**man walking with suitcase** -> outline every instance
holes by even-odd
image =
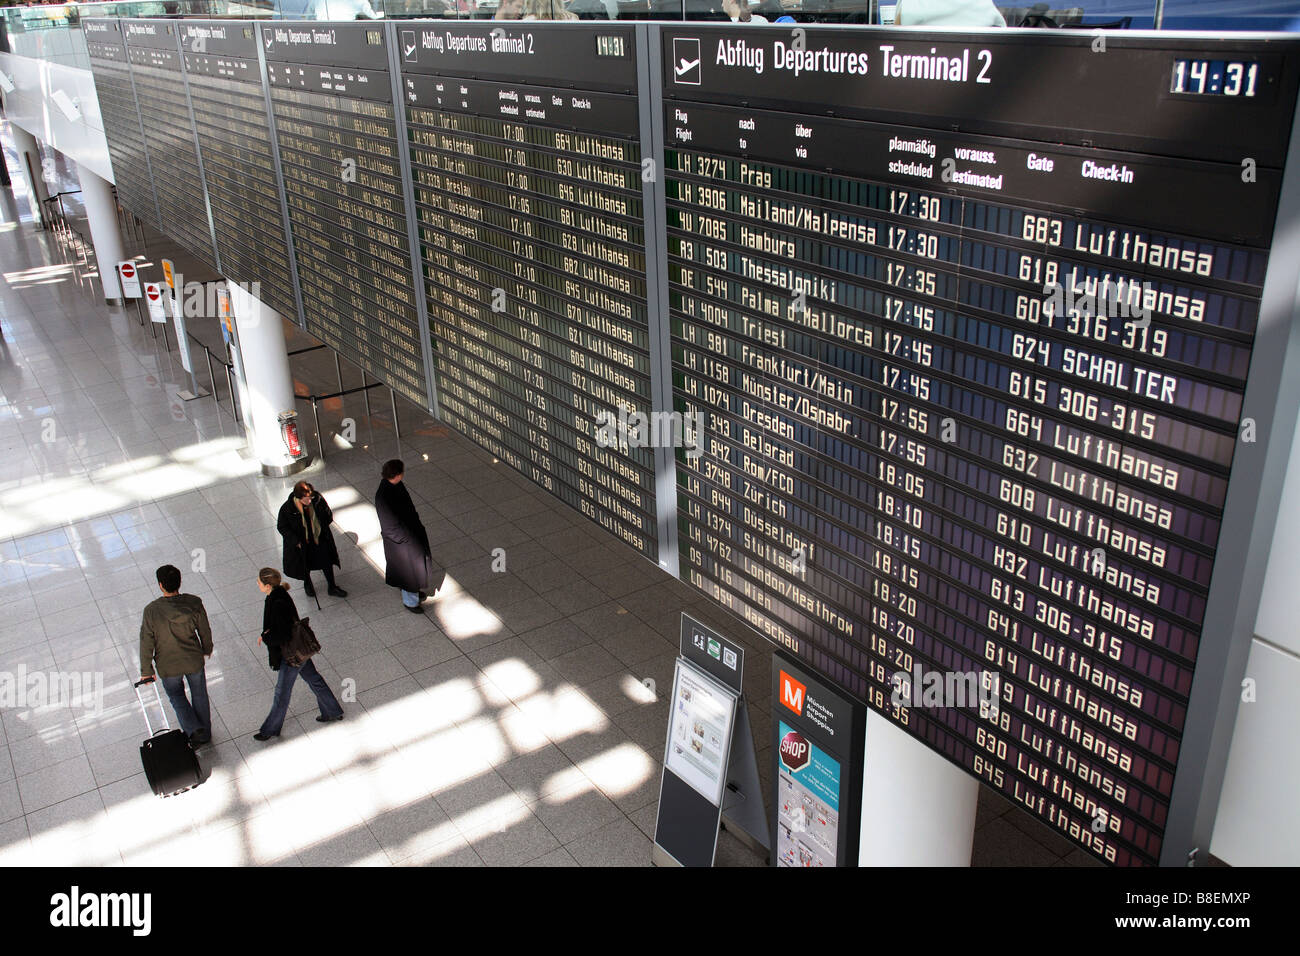
[[[203,603],[197,596],[180,593],[181,573],[175,566],[167,565],[157,568],[156,577],[163,595],[145,607],[140,633],[141,682],[153,681],[156,669],[182,730],[196,747],[211,742],[211,718],[204,663],[213,651],[211,630]],[[188,683],[189,698],[185,695]]]

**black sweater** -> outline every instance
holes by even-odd
[[[268,649],[269,664],[273,670],[278,670],[281,662],[280,646],[290,638],[293,624],[298,618],[295,605],[287,590],[282,587],[276,587],[266,597],[264,607],[262,639]]]

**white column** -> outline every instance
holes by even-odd
[[[979,784],[977,780],[875,712],[868,711],[866,723],[862,814],[859,866],[970,866]]]
[[[122,304],[122,294],[116,266],[126,258],[118,220],[116,206],[110,183],[80,163],[76,165],[93,245],[106,300],[111,304]]]
[[[15,143],[21,175],[26,182],[37,206],[35,213],[37,220],[41,219],[43,211],[40,203],[49,196],[42,178],[41,156],[36,138],[29,132],[10,121],[9,127]]]
[[[266,475],[281,476],[301,471],[310,464],[311,458],[305,455],[296,459],[290,455],[282,438],[278,415],[295,407],[293,387],[281,317],[247,290],[227,280],[246,382],[247,418],[251,425],[250,441]]]

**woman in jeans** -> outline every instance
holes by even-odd
[[[258,578],[258,588],[266,596],[263,621],[264,629],[258,641],[267,645],[270,667],[279,672],[271,710],[254,739],[264,741],[280,735],[295,681],[300,675],[315,694],[321,713],[316,719],[319,723],[343,719],[343,709],[310,658],[297,668],[283,662],[280,647],[290,639],[293,624],[299,617],[292,599],[288,593],[289,584],[282,582],[280,573],[272,568],[261,568]]]

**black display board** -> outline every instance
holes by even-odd
[[[1299,399],[1284,372],[1295,308],[1300,241],[1278,226],[1300,215],[1300,168],[1287,174],[1300,61],[1297,40],[1047,31],[930,34],[891,29],[411,22],[382,24],[285,22],[255,28],[273,106],[270,168],[256,143],[256,96],[233,96],[252,59],[243,38],[218,65],[187,49],[200,142],[213,167],[212,212],[234,261],[262,255],[285,312],[293,279],[307,329],[740,617],[834,688],[868,705],[1103,860],[1119,864],[1175,863],[1208,844],[1276,504]],[[154,182],[183,156],[141,134],[131,69],[143,77],[147,124],[174,84],[165,56],[141,38],[134,68],[119,37],[88,20],[87,34],[120,193],[126,206],[175,205]],[[267,170],[278,163],[291,230],[282,269]],[[267,206],[244,236],[225,236],[249,200]],[[259,167],[239,197],[231,156]],[[436,391],[426,378],[431,334],[437,348]],[[671,426],[636,434],[639,414]],[[687,444],[682,422],[704,429]]]
[[[665,28],[662,67],[674,406],[706,415],[706,455],[678,460],[682,575],[806,663],[1102,859],[1124,865],[1159,861],[1221,525],[1295,95],[1296,53],[1224,42],[1214,50],[1118,39],[1096,54],[1082,37],[960,36],[809,30],[802,50],[787,32]],[[972,675],[971,701],[932,695],[933,675]],[[1179,72],[1217,78],[1219,93],[1175,93]]]
[[[170,20],[122,20],[122,24],[149,158],[154,190],[165,231],[195,257],[216,271],[217,265],[211,222],[209,217],[178,40],[179,22]]]
[[[118,202],[142,221],[147,222],[156,228],[160,226],[143,131],[120,22],[115,19],[87,19],[82,21],[82,28],[92,69],[116,187]]]
[[[256,282],[258,298],[285,317],[300,323],[271,139],[272,135],[261,70],[256,29],[252,23],[186,20],[179,24],[186,77],[223,276],[251,289]]]
[[[381,24],[279,21],[259,26],[277,139],[306,330],[421,407],[430,406],[423,337],[415,297],[397,122],[394,107],[385,27]]]
[[[643,193],[634,30],[613,24],[598,33],[543,24],[514,25],[442,23],[398,24],[415,199],[428,308],[437,354],[437,382],[442,417],[499,457],[645,555],[657,558],[654,450],[618,427],[652,412],[646,296]]]

